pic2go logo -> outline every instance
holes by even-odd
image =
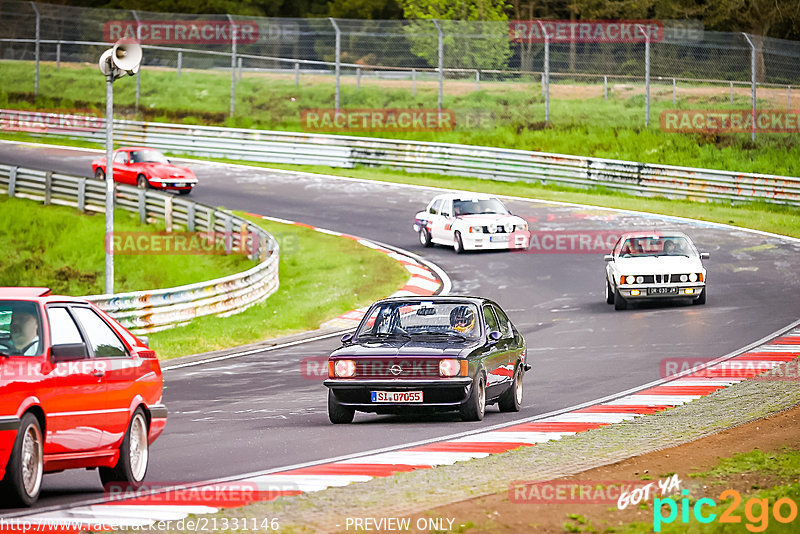
[[[661,532],[663,524],[671,524],[676,520],[680,509],[681,523],[686,524],[690,522],[690,511],[699,523],[710,523],[716,520],[718,515],[709,511],[704,512],[704,507],[716,507],[717,503],[712,498],[702,498],[697,500],[692,507],[689,503],[688,495],[690,491],[685,489],[681,491],[684,497],[680,501],[680,507],[673,498],[654,498],[654,517],[653,522],[654,532]],[[749,532],[763,532],[768,528],[771,508],[772,516],[777,522],[784,524],[790,523],[796,519],[798,514],[797,504],[791,498],[785,497],[776,501],[771,507],[768,498],[751,498],[746,501],[744,509],[744,514],[747,521],[744,525]],[[732,500],[723,513],[719,515],[719,523],[725,523],[742,524],[742,517],[735,513],[743,499],[737,490],[728,489],[722,492],[719,496],[720,501]],[[664,515],[663,511],[664,507],[668,508],[668,516]]]

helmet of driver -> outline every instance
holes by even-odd
[[[468,306],[456,306],[450,313],[450,323],[454,330],[460,333],[467,333],[473,330],[476,320],[474,311]]]

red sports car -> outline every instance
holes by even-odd
[[[162,154],[156,150],[144,147],[124,147],[115,151],[113,158],[113,177],[115,182],[136,185],[141,189],[150,188],[176,191],[181,194],[189,194],[198,181],[195,175],[191,169],[174,165]],[[92,160],[92,168],[95,178],[105,181],[106,171],[106,157]]]
[[[1,503],[29,506],[38,499],[44,473],[76,468],[98,469],[102,484],[115,483],[135,487],[142,485],[147,470],[150,444],[162,433],[167,419],[167,409],[162,403],[162,372],[154,351],[114,320],[87,301],[77,298],[50,295],[47,288],[0,287],[0,487]]]

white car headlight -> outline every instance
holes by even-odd
[[[640,275],[636,277],[636,283],[641,284],[644,282],[644,277]]]
[[[687,282],[688,278],[689,277],[685,274],[684,274],[680,276],[680,281],[683,282]]]
[[[689,281],[692,282],[696,282],[698,277],[696,273],[692,273],[690,274],[689,275]]]

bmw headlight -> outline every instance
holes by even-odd
[[[640,275],[636,277],[636,283],[641,284],[644,282],[644,277]]]
[[[683,282],[687,282],[688,278],[689,277],[685,274],[684,274],[680,276],[680,281]]]
[[[696,273],[691,273],[689,276],[689,281],[692,282],[696,282],[698,277]]]

